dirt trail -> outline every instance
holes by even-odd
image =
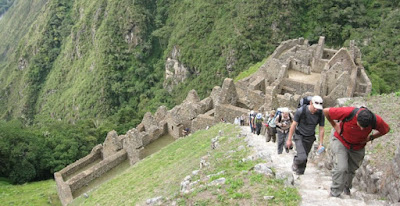
[[[388,205],[386,202],[378,200],[370,200],[374,198],[369,195],[354,189],[351,190],[352,196],[342,194],[339,198],[329,197],[329,190],[331,182],[331,175],[319,170],[315,164],[309,162],[304,175],[297,175],[293,173],[294,177],[294,183],[300,193],[302,200],[300,205],[307,206],[325,206],[329,205],[336,206],[336,205],[343,206],[358,205],[356,206],[369,205]],[[287,171],[290,172],[293,158],[295,154],[295,150],[292,150],[287,153],[285,151],[280,155],[277,154],[277,144],[270,142],[267,143],[264,136],[260,135],[258,136],[254,134],[250,133],[250,128],[246,125],[241,127],[243,134],[247,134],[248,144],[254,151],[256,153],[262,152],[271,155],[273,166],[277,170]]]

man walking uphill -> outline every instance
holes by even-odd
[[[387,123],[379,116],[374,114],[368,109],[363,107],[359,108],[349,107],[342,107],[340,108],[325,108],[323,111],[327,119],[331,124],[335,130],[334,137],[331,143],[331,149],[334,155],[334,168],[332,172],[332,182],[330,196],[337,197],[343,192],[347,195],[350,195],[350,190],[352,187],[352,181],[356,171],[359,167],[364,159],[366,143],[375,139],[389,132],[390,129]],[[340,124],[333,120],[341,120]],[[370,132],[374,129],[378,130],[373,133]]]
[[[322,111],[323,107],[322,108],[323,101],[320,96],[314,96],[311,101],[309,105],[304,105],[297,109],[295,114],[294,119],[289,131],[288,138],[286,145],[287,148],[290,148],[292,144],[292,135],[295,142],[297,154],[294,158],[292,168],[298,175],[304,174],[307,162],[308,155],[312,147],[313,143],[316,139],[315,134],[315,128],[319,123],[319,133],[320,143],[318,149],[322,147],[324,135],[324,124],[325,120],[324,115]]]

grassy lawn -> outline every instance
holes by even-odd
[[[0,179],[0,201],[1,199],[0,205],[41,205],[39,206],[46,205],[61,205],[60,201],[59,201],[56,188],[56,184],[54,180],[50,180],[31,183],[20,185],[12,185],[5,179]]]

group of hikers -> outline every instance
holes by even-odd
[[[266,135],[266,142],[276,142],[276,134],[278,135],[277,144],[277,150],[278,154],[282,154],[284,148],[287,153],[293,148],[293,140],[296,149],[296,153],[293,159],[292,170],[298,175],[304,174],[309,153],[316,139],[315,134],[315,130],[318,124],[319,134],[319,143],[318,150],[323,149],[325,117],[335,130],[330,145],[331,150],[334,156],[334,167],[332,171],[332,182],[329,195],[333,197],[338,197],[343,193],[350,196],[350,191],[355,172],[360,166],[365,156],[365,148],[366,144],[388,133],[390,129],[388,125],[380,116],[373,113],[367,108],[363,107],[358,108],[354,107],[339,107],[323,108],[323,99],[319,96],[311,96],[302,98],[293,116],[288,108],[280,108],[276,111],[265,112],[265,119],[261,113],[250,112],[249,117],[249,125],[252,133],[259,135]]]

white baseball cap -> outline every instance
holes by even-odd
[[[311,99],[313,106],[317,109],[322,110],[323,108],[323,99],[319,96],[313,96],[312,101]]]

